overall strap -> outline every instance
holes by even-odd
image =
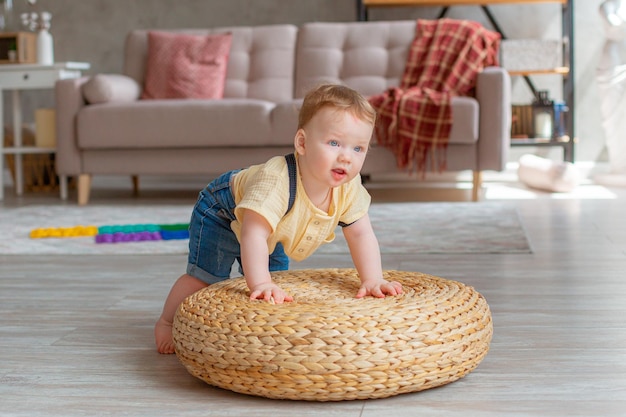
[[[295,201],[297,186],[297,168],[295,156],[293,153],[285,155],[285,158],[287,163],[289,178],[289,196],[288,207],[285,213],[285,216],[291,209]]]

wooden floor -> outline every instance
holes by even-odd
[[[242,395],[209,386],[189,375],[174,356],[157,355],[153,345],[153,326],[172,281],[182,273],[186,261],[184,256],[0,256],[0,416],[289,416],[409,417],[416,416],[626,416],[626,190],[589,188],[567,198],[531,193],[513,185],[508,195],[505,188],[487,188],[486,199],[506,199],[517,207],[535,253],[507,255],[418,255],[384,257],[384,268],[419,271],[471,284],[486,297],[493,313],[494,335],[489,354],[476,370],[459,381],[436,389],[379,400],[326,403],[279,401]],[[130,186],[116,190],[93,190],[94,202],[129,203],[195,199],[196,192],[173,191],[166,195],[148,190],[139,200],[130,197]],[[7,187],[5,201],[0,203],[0,222],[12,221],[2,213],[2,207],[30,204],[61,204],[55,195],[33,195],[17,199]],[[315,256],[295,267],[352,267],[346,256]],[[414,189],[395,191],[397,199],[423,199],[430,191]],[[373,189],[374,200],[393,199],[394,193]]]

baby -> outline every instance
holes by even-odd
[[[159,353],[173,353],[172,324],[177,308],[186,297],[209,285],[229,278],[235,259],[239,262],[250,292],[250,299],[272,300],[276,303],[291,302],[293,298],[271,280],[270,271],[288,270],[290,258],[298,261],[307,258],[322,244],[332,241],[337,224],[341,226],[361,282],[356,298],[367,296],[382,297],[403,293],[401,283],[387,281],[383,278],[379,246],[368,215],[371,198],[361,183],[360,172],[368,150],[376,116],[375,112],[365,98],[350,88],[340,85],[326,84],[313,89],[304,98],[294,139],[295,154],[275,157],[263,164],[223,174],[208,185],[200,194],[191,216],[188,265],[186,273],[177,280],[166,299],[162,313],[155,326],[156,345]]]

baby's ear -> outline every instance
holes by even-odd
[[[305,148],[305,144],[306,140],[305,133],[303,129],[298,129],[295,135],[294,142],[294,146],[296,151],[300,154],[304,154]]]

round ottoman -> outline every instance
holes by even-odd
[[[354,299],[360,283],[355,269],[316,269],[272,273],[274,281],[295,298],[293,302],[278,305],[259,300],[251,301],[244,278],[231,279],[210,286],[188,297],[180,306],[174,319],[173,334],[177,356],[190,373],[211,385],[242,393],[278,399],[325,401],[380,398],[432,388],[455,381],[474,369],[487,353],[493,332],[490,310],[484,297],[472,288],[457,282],[416,272],[384,271],[385,279],[402,282],[404,294],[382,299],[370,297]]]

